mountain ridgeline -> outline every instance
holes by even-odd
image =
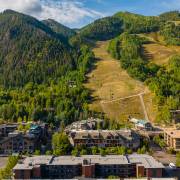
[[[42,22],[49,27],[55,32],[58,34],[62,35],[66,38],[69,38],[75,35],[76,35],[76,34],[75,30],[74,30],[63,25],[59,23],[52,19],[46,19],[48,20],[43,20]]]
[[[48,82],[48,79],[56,79],[64,74],[69,69],[76,68],[77,62],[77,46],[78,50],[82,44],[93,45],[92,41],[103,40],[108,40],[118,36],[119,35],[124,32],[135,33],[142,33],[155,32],[160,30],[162,35],[164,35],[167,44],[179,44],[180,42],[179,26],[173,25],[168,25],[169,20],[177,20],[180,15],[174,12],[165,13],[159,16],[144,16],[127,12],[120,12],[110,17],[106,17],[98,20],[76,31],[65,26],[51,19],[40,21],[32,17],[11,10],[7,10],[0,14],[0,51],[1,49],[0,58],[0,84],[5,87],[23,87],[27,82],[41,83]]]

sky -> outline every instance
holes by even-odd
[[[41,20],[50,18],[55,20],[69,27],[74,28],[79,28],[86,25],[91,22],[99,18],[112,15],[119,11],[127,11],[140,14],[147,15],[157,15],[163,12],[174,10],[180,10],[180,0],[0,0],[0,10],[1,12],[6,9],[10,9],[27,14],[28,14]]]

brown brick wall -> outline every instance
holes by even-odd
[[[95,165],[84,165],[86,166],[82,166],[82,175],[86,178],[93,178],[95,175]]]
[[[41,178],[41,170],[40,166],[36,166],[38,167],[34,167],[33,170],[33,177],[36,178]]]
[[[162,177],[162,171],[164,170],[160,169],[157,169],[157,177]]]
[[[137,177],[145,177],[144,170],[144,166],[137,165],[136,169],[137,175]]]
[[[147,177],[154,177],[161,178],[162,176],[162,171],[164,170],[160,169],[146,169]]]
[[[30,179],[31,177],[31,170],[14,170],[14,179]]]

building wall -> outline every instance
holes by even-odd
[[[158,169],[157,167],[157,169],[153,168],[154,169],[146,169],[146,176],[149,177],[154,177],[161,178],[162,176],[162,169]]]
[[[100,139],[75,139],[71,139],[72,144],[75,146],[79,146],[84,145],[88,147],[98,146],[99,147],[111,147],[120,146],[124,146],[128,148],[130,148],[130,147],[134,149],[138,148],[139,144],[139,140],[138,140],[135,142],[127,141],[120,139],[106,139],[108,140]]]
[[[82,176],[86,178],[91,178],[95,177],[95,165],[83,165],[82,168]]]
[[[31,179],[32,178],[31,173],[32,175],[32,171],[30,170],[15,170],[14,173],[14,179]]]
[[[23,152],[27,151],[28,152],[33,152],[35,148],[36,143],[35,139],[31,139],[25,138],[21,135],[16,135],[18,136],[10,137],[5,141],[1,142],[0,143],[0,153],[5,154],[9,154]]]
[[[42,178],[51,179],[71,179],[75,177],[83,175],[82,174],[82,166],[80,165],[48,165],[46,166],[41,166],[41,170]]]
[[[145,177],[145,170],[144,166],[140,165],[137,165],[136,169],[137,171],[137,175],[135,176],[140,177]]]
[[[165,132],[164,135],[164,139],[166,143],[169,147],[174,149],[178,151],[180,150],[180,138],[174,138]]]
[[[128,165],[117,165],[113,164],[111,165],[96,165],[95,169],[95,173],[96,177],[103,178],[108,178],[108,176],[115,175],[113,176],[125,177],[123,178],[128,177],[136,177],[136,166],[132,164]]]
[[[41,178],[41,167],[39,166],[35,167],[34,166],[32,173],[33,178],[38,178],[36,179]]]

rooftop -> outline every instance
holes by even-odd
[[[61,156],[57,157],[51,156],[42,156],[26,157],[26,159],[22,162],[17,164],[14,168],[15,169],[32,169],[33,166],[37,166],[42,164],[51,166],[52,165],[75,165],[82,164],[83,162],[83,160],[87,160],[93,164],[111,165],[116,164],[133,164],[131,163],[141,164],[146,168],[164,168],[164,166],[152,157],[148,155],[140,155],[135,154],[126,156],[120,155],[110,155],[106,156],[94,155],[85,155],[80,157],[68,156]]]

